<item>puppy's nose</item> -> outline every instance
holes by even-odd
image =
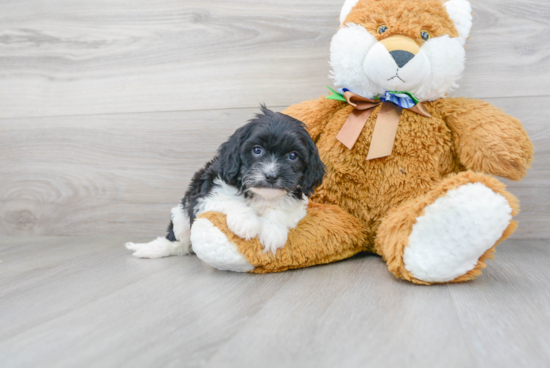
[[[410,52],[401,50],[394,50],[396,51],[391,51],[390,54],[398,66],[399,68],[403,68],[409,61],[413,59],[415,55]]]
[[[273,174],[266,174],[266,179],[268,183],[273,184],[276,182],[279,177],[279,175]]]

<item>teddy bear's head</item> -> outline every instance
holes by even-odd
[[[331,46],[331,58],[332,74],[336,85],[344,87],[359,95],[370,98],[383,94],[387,91],[397,91],[410,92],[421,101],[430,101],[443,97],[449,92],[457,88],[465,66],[465,52],[464,45],[472,26],[471,6],[468,0],[366,0],[346,0],[340,16],[341,27],[333,38]]]

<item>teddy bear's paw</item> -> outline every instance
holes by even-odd
[[[172,256],[190,254],[190,246],[189,241],[183,242],[172,242],[164,237],[160,237],[148,243],[126,243],[125,247],[130,250],[134,251],[133,256],[140,258],[154,259]]]
[[[253,211],[241,214],[228,214],[227,219],[227,225],[229,229],[236,235],[243,239],[248,240],[252,239],[256,237],[260,231],[260,221],[256,214]]]
[[[451,281],[474,269],[480,257],[497,243],[511,222],[513,210],[505,197],[496,193],[481,183],[470,183],[450,191],[425,208],[424,214],[418,218],[409,237],[409,243],[404,252],[403,257],[405,267],[416,279],[428,282],[446,282]]]
[[[263,223],[260,231],[259,238],[260,242],[264,248],[264,252],[271,252],[276,254],[277,250],[284,247],[287,241],[288,237],[288,229],[282,226],[267,222]]]
[[[219,229],[212,224],[208,219],[202,218],[197,218],[194,223],[191,230],[191,241],[193,250],[200,259],[213,267],[222,270],[241,272],[248,272],[253,270],[254,268],[238,250],[236,245],[230,241],[226,235]]]

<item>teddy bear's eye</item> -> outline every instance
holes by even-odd
[[[431,37],[430,33],[427,31],[421,31],[420,36],[421,34],[421,36],[424,41],[428,41]]]
[[[386,32],[388,29],[389,28],[385,25],[382,25],[378,27],[377,32],[378,34],[382,34]]]

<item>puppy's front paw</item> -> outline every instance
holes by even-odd
[[[287,241],[288,235],[288,229],[271,223],[263,223],[262,226],[259,237],[260,242],[264,248],[264,252],[270,251],[275,254],[278,251],[276,250],[284,247]]]
[[[246,213],[248,214],[230,215],[232,214],[227,215],[227,224],[229,229],[236,235],[243,239],[248,240],[255,238],[258,234],[260,230],[260,221],[258,217],[253,213]]]

